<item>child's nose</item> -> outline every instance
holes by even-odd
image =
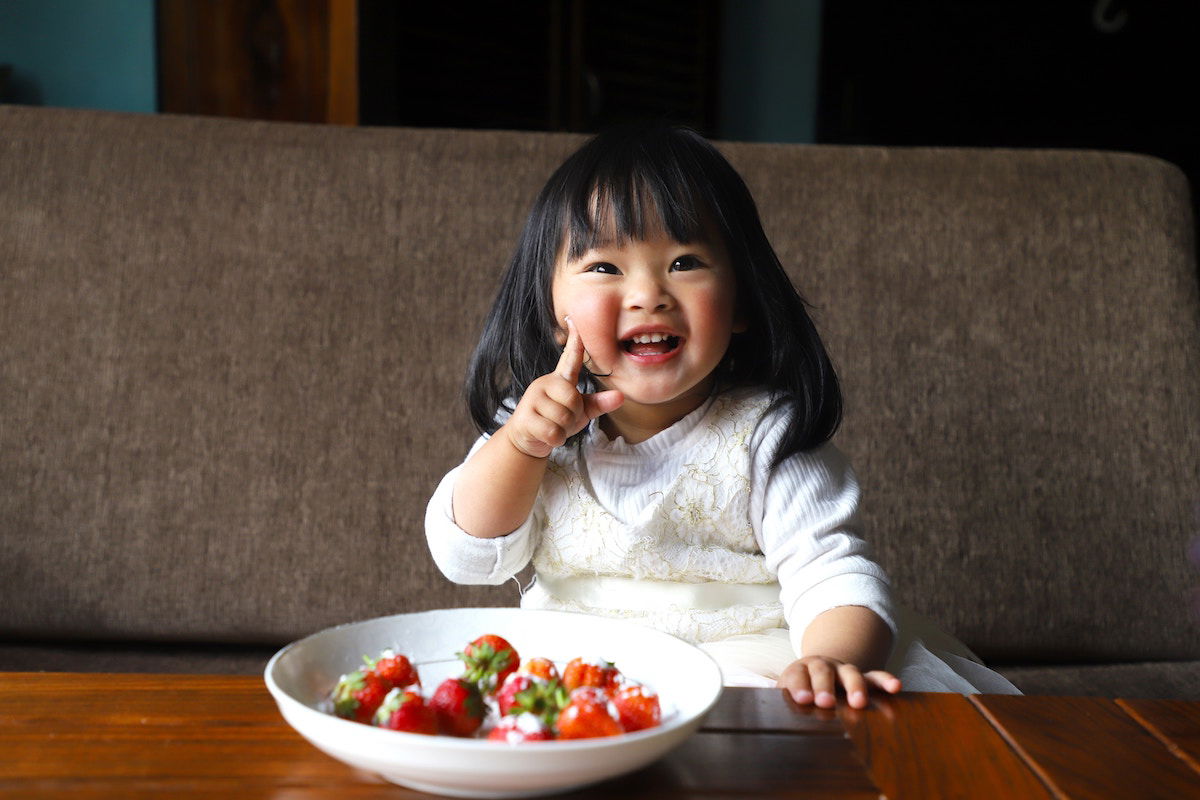
[[[626,294],[626,305],[628,310],[647,311],[661,311],[669,309],[673,304],[673,298],[663,285],[657,280],[650,278],[643,278],[632,281]]]

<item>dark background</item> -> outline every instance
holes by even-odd
[[[1199,71],[1200,3],[1103,0],[991,0],[976,2],[932,1],[893,4],[882,0],[832,0],[824,4],[817,127],[817,141],[862,144],[1051,147],[1117,149],[1158,155],[1186,169],[1196,186],[1200,117],[1196,100]]]
[[[614,122],[657,115],[689,124],[720,139],[846,144],[1098,148],[1152,154],[1181,166],[1195,187],[1200,178],[1197,90],[1200,0],[553,0],[455,0],[436,4],[414,0],[1,0],[0,5],[0,101],[354,124],[593,131]]]
[[[1200,2],[1140,2],[1136,0],[826,0],[821,4],[813,142],[841,144],[1040,147],[1113,149],[1156,155],[1182,167],[1194,188],[1200,178],[1200,106],[1198,102]],[[362,123],[589,131],[634,117],[661,116],[693,125],[712,137],[727,138],[729,124],[722,125],[721,63],[754,43],[721,38],[730,7],[711,0],[539,2],[488,5],[486,11],[467,13],[454,4],[422,5],[404,12],[388,0],[361,0],[360,105]]]

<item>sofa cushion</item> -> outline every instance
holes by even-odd
[[[524,215],[540,184],[580,137],[509,132],[366,129],[0,106],[0,635],[16,638],[275,644],[339,622],[425,607],[516,604],[518,587],[457,587],[437,575],[422,540],[422,509],[439,476],[460,459],[473,436],[459,398],[466,361]],[[986,658],[1037,662],[1196,660],[1200,649],[1192,600],[1197,573],[1184,554],[1198,527],[1200,320],[1188,186],[1177,169],[1151,158],[1111,153],[728,144],[724,149],[749,182],[782,261],[809,300],[845,383],[848,413],[839,441],[863,479],[865,530],[901,599],[948,627]]]
[[[276,647],[263,645],[188,644],[149,643],[77,640],[73,641],[20,643],[8,642],[0,644],[0,670],[25,672],[186,673],[211,674],[262,674]]]
[[[377,615],[447,606],[516,605],[518,587],[458,587],[443,579],[426,553],[423,508],[439,477],[463,456],[474,435],[459,397],[468,354],[525,208],[550,166],[572,146],[569,140],[515,135],[376,130],[0,107],[0,343],[0,548],[0,636],[256,643],[286,641],[326,626]]]
[[[901,599],[949,628],[987,660],[1074,662],[1200,659],[1200,564],[1188,561],[1188,546],[1200,533],[1200,321],[1193,222],[1187,183],[1179,169],[1151,157],[1102,152],[736,145],[727,150],[752,187],[782,261],[810,301],[844,382],[848,408],[838,441],[851,457],[863,484],[865,530]]]
[[[1074,695],[1111,697],[1171,699],[1200,701],[1200,661],[1183,661],[1179,662],[1151,662],[1108,664],[1070,665],[1004,666],[997,669],[1027,695]]]

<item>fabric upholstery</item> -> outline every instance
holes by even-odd
[[[326,626],[384,614],[446,606],[516,605],[518,587],[460,587],[444,581],[425,552],[421,526],[425,500],[474,437],[459,397],[467,359],[524,215],[541,183],[582,137],[514,132],[353,128],[0,106],[0,638],[52,648],[77,642],[274,646]],[[1037,665],[1200,660],[1198,573],[1186,550],[1200,530],[1200,306],[1187,184],[1177,168],[1149,157],[1100,152],[874,148],[732,143],[721,145],[750,185],[782,262],[809,301],[844,382],[848,411],[837,442],[851,456],[863,485],[866,532],[900,599],[940,622],[988,660]]]
[[[1195,658],[1200,650],[1200,609],[1188,593],[1200,584],[1200,565],[1187,562],[1188,543],[1200,534],[1200,363],[1195,248],[1186,183],[1176,168],[1151,158],[1117,153],[738,146],[730,152],[754,190],[781,258],[811,303],[845,382],[847,412],[840,440],[863,481],[867,531],[901,598],[957,633],[986,659],[1122,660]]]
[[[1000,667],[999,671],[1028,695],[1121,697],[1126,698],[1158,698],[1200,700],[1200,661],[1179,661],[1080,665],[1076,664],[1061,664],[1030,667]]]

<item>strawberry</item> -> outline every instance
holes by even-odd
[[[558,680],[549,681],[528,674],[513,673],[505,681],[496,697],[499,712],[502,717],[530,712],[542,719],[546,725],[551,725],[569,699],[568,693]]]
[[[342,676],[335,687],[332,696],[335,715],[367,724],[370,721],[392,687],[373,673],[363,668]]]
[[[512,673],[505,681],[496,694],[496,700],[499,713],[501,717],[508,715],[515,704],[517,695],[530,689],[534,684],[535,678],[527,674],[519,673]]]
[[[429,701],[429,705],[437,715],[439,729],[446,734],[462,737],[471,736],[482,724],[486,711],[479,688],[475,683],[455,678],[448,678],[439,685]]]
[[[587,686],[615,690],[622,676],[613,663],[603,659],[591,659],[575,658],[567,663],[562,674],[562,684],[570,691]]]
[[[555,664],[547,658],[539,657],[534,657],[524,662],[520,668],[519,672],[539,677],[547,681],[558,681],[560,678]]]
[[[485,634],[467,645],[458,656],[464,662],[466,670],[461,678],[477,684],[483,693],[491,695],[502,685],[507,676],[518,668],[520,661],[517,651],[505,639],[493,634]]]
[[[569,704],[557,715],[556,726],[559,739],[575,739],[605,737],[621,734],[624,730],[619,720],[619,715],[605,690],[595,687],[582,687],[571,692]]]
[[[630,732],[658,726],[661,721],[661,709],[657,694],[649,688],[639,684],[626,684],[612,694],[612,701],[618,712],[619,719],[625,731]]]
[[[391,687],[405,688],[413,685],[420,686],[420,680],[415,668],[406,656],[396,654],[392,649],[384,649],[378,659],[373,660],[364,656],[368,671],[373,672]]]
[[[374,722],[377,726],[397,731],[428,735],[435,735],[438,731],[438,719],[434,710],[427,706],[420,694],[396,687],[390,690],[375,714]]]
[[[534,714],[524,712],[503,717],[497,725],[489,732],[487,739],[495,741],[502,741],[512,745],[527,741],[549,740],[553,738],[553,731],[541,718]]]

